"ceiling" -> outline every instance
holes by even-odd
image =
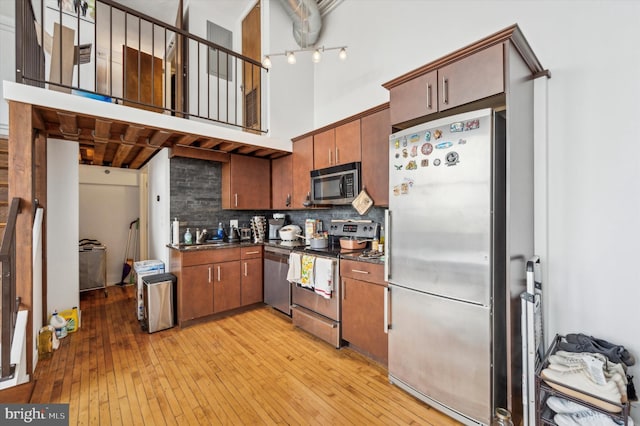
[[[229,162],[229,154],[241,154],[273,160],[290,152],[270,148],[194,134],[179,132],[174,130],[151,127],[129,122],[92,116],[78,112],[73,112],[33,105],[33,118],[34,128],[44,132],[50,137],[79,142],[79,162],[83,164],[139,169],[158,151],[163,148],[170,148],[170,157],[176,156],[202,159],[223,162]]]

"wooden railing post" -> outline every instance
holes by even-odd
[[[33,262],[32,257],[33,243],[32,239],[33,225],[32,209],[34,197],[34,171],[35,167],[33,117],[33,109],[32,105],[13,101],[9,101],[9,139],[8,144],[9,154],[8,169],[9,199],[17,198],[21,199],[21,212],[17,215],[15,233],[15,270],[16,294],[21,298],[22,306],[29,311],[26,334],[27,356],[27,374],[33,374]]]

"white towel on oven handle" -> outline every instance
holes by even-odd
[[[333,290],[334,270],[334,263],[332,259],[317,257],[315,264],[315,292],[327,299],[331,298]]]
[[[301,255],[295,252],[291,252],[289,256],[289,266],[287,276],[287,281],[295,283],[299,283],[301,278]]]

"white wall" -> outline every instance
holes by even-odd
[[[3,14],[14,10],[4,3],[11,3],[11,6],[15,5],[13,1],[9,2],[5,0],[0,0],[2,3],[2,14],[0,14],[0,58],[3,58],[0,62],[0,93],[3,89],[3,80],[11,81],[15,81],[15,24],[13,15],[9,16]],[[8,135],[8,104],[3,98],[0,102],[0,135]]]
[[[551,71],[552,77],[547,83],[547,102],[548,146],[538,146],[538,158],[546,159],[546,163],[536,164],[536,192],[544,198],[537,201],[548,209],[536,223],[548,223],[548,228],[536,229],[537,251],[544,253],[546,322],[549,334],[583,332],[623,344],[640,359],[640,338],[634,313],[638,308],[640,281],[636,258],[640,250],[640,199],[637,186],[640,181],[640,151],[635,123],[640,115],[640,55],[636,54],[636,41],[640,39],[640,2],[630,1],[478,1],[346,0],[325,18],[321,45],[349,45],[349,57],[346,63],[324,60],[315,69],[314,92],[314,126],[319,127],[388,100],[388,94],[381,84],[517,22],[543,65]],[[287,108],[283,98],[289,90],[289,84],[271,77],[272,107]],[[271,27],[272,45],[278,33],[289,33],[290,29]],[[640,365],[629,369],[639,386]],[[274,66],[270,74],[279,73],[280,66]],[[640,419],[635,407],[636,422]]]
[[[311,61],[311,54],[306,52],[297,55],[297,64],[289,65],[285,56],[272,56],[272,68],[267,74],[267,96],[269,105],[267,109],[267,126],[270,131],[269,135],[276,138],[289,139],[308,132],[314,129],[314,96],[313,83],[316,68],[323,67],[323,63],[315,64]],[[263,56],[270,53],[283,53],[287,50],[295,50],[299,48],[292,36],[293,23],[280,3],[276,1],[263,1],[263,17],[262,22],[263,44]]]
[[[165,264],[165,271],[169,272],[169,249],[165,246],[170,243],[170,199],[170,173],[168,151],[167,149],[163,149],[152,158],[145,167],[148,177],[148,253],[149,259],[156,260],[162,260]]]
[[[79,212],[78,185],[79,181],[78,170],[78,143],[55,139],[48,139],[47,144],[47,244],[47,311],[49,315],[55,309],[62,310],[71,308],[79,305],[79,267],[78,248],[79,232],[78,228]]]
[[[140,193],[138,183],[138,171],[119,168],[79,165],[79,239],[97,239],[107,247],[107,286],[119,283],[122,278],[123,264],[129,233],[129,224],[140,216],[140,205],[139,201]],[[132,232],[128,258],[140,260],[139,251],[140,243],[139,236]],[[137,246],[133,240],[138,239]]]

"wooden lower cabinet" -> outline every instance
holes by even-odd
[[[231,310],[263,301],[263,294],[262,245],[226,248],[217,249],[186,251],[170,250],[170,265],[171,271],[178,279],[177,289],[178,324],[183,325],[190,321]]]
[[[342,339],[348,341],[351,346],[386,366],[388,362],[388,335],[384,330],[384,300],[387,289],[386,284],[382,279],[383,271],[383,266],[354,261],[342,260],[341,265],[342,305]]]
[[[180,315],[184,320],[188,320],[202,317],[213,313],[213,286],[209,279],[211,272],[212,265],[198,265],[194,266],[183,267],[180,279],[185,285],[188,285],[188,290],[182,291],[179,297],[182,303],[182,312]]]
[[[240,306],[240,261],[232,261],[213,265],[213,313],[217,313],[222,312],[236,308]]]
[[[256,247],[243,248],[241,254],[242,258],[241,263],[241,298],[240,302],[242,306],[246,306],[263,301],[263,246],[254,246]]]

